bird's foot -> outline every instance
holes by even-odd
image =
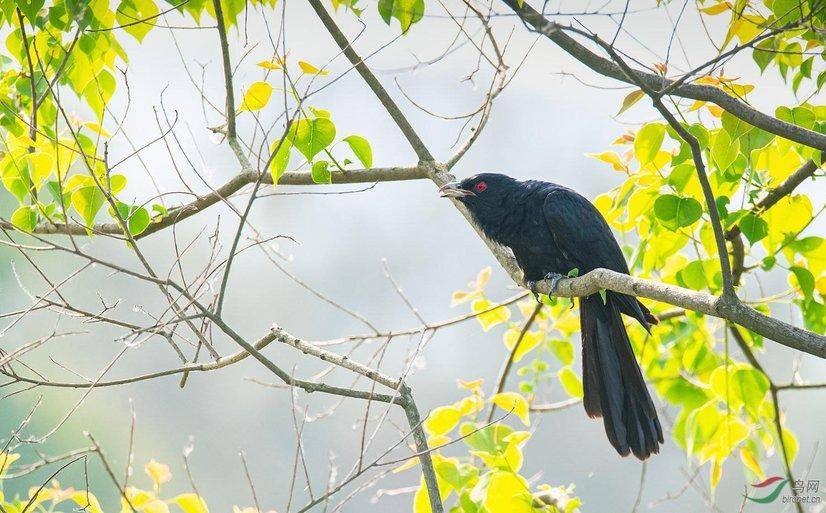
[[[559,273],[551,272],[546,275],[544,279],[550,281],[550,286],[549,295],[553,295],[556,291],[559,281],[568,277]]]
[[[554,295],[559,282],[561,280],[568,277],[559,273],[549,272],[551,273],[546,274],[543,280],[549,280],[550,282],[549,296]],[[537,289],[540,282],[538,281],[529,280],[525,283],[527,287],[533,294],[537,302],[541,302],[540,293]]]

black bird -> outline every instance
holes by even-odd
[[[484,173],[441,187],[440,196],[454,198],[464,203],[486,236],[512,250],[527,283],[533,290],[533,283],[550,278],[553,287],[574,268],[582,275],[599,267],[629,274],[629,269],[620,248],[603,216],[588,200],[571,189],[552,183],[532,180],[519,181],[502,174]],[[632,453],[641,460],[659,451],[659,444],[664,442],[662,429],[625,329],[621,314],[632,316],[647,330],[658,320],[634,297],[609,291],[605,295],[595,294],[580,299],[584,396],[584,407],[590,418],[603,417],[608,440],[622,456]]]

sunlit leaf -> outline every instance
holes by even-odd
[[[336,132],[335,126],[330,119],[321,117],[311,119],[303,118],[295,122],[290,129],[293,145],[297,149],[305,156],[308,161],[312,161],[313,157],[326,148],[333,142]]]
[[[260,81],[254,83],[248,88],[244,94],[243,100],[239,110],[256,111],[265,107],[269,102],[273,89],[269,83]]]
[[[511,412],[519,417],[523,424],[530,427],[529,408],[528,402],[522,395],[515,392],[503,392],[492,396],[490,400],[501,409],[507,412]]]
[[[701,218],[703,209],[701,204],[696,199],[667,194],[658,197],[654,204],[654,213],[659,221],[669,229],[674,230],[692,225]]]
[[[583,385],[578,375],[572,370],[570,366],[565,366],[558,371],[557,376],[566,392],[570,396],[579,398],[583,397]]]
[[[10,219],[12,224],[19,229],[26,232],[32,232],[36,226],[38,221],[38,214],[37,207],[24,205],[15,210]]]
[[[152,458],[145,466],[144,471],[157,486],[171,481],[172,475],[168,466],[158,462]]]
[[[623,100],[620,110],[617,112],[617,116],[621,114],[637,103],[641,99],[645,96],[644,91],[637,89],[628,94]]]
[[[452,406],[443,406],[433,410],[424,422],[424,428],[432,435],[442,435],[449,432],[458,425],[461,418],[461,412]]]
[[[321,69],[305,61],[301,60],[297,63],[304,74],[317,75],[323,76],[329,74],[329,71]]]
[[[365,168],[370,168],[372,165],[372,150],[368,141],[364,137],[357,135],[351,135],[343,139],[350,147],[353,152]]]

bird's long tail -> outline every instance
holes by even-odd
[[[634,355],[620,312],[620,301],[609,291],[606,302],[598,293],[581,299],[580,307],[583,351],[584,406],[587,413],[591,418],[602,417],[608,438],[617,451],[624,456],[632,452],[637,458],[644,460],[653,453],[659,453],[659,444],[664,442],[661,425],[641,372]]]

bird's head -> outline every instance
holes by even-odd
[[[467,178],[459,182],[453,182],[446,184],[439,189],[439,197],[455,198],[470,207],[483,207],[487,205],[501,205],[505,199],[518,187],[518,181],[506,175],[493,173],[481,173]]]

